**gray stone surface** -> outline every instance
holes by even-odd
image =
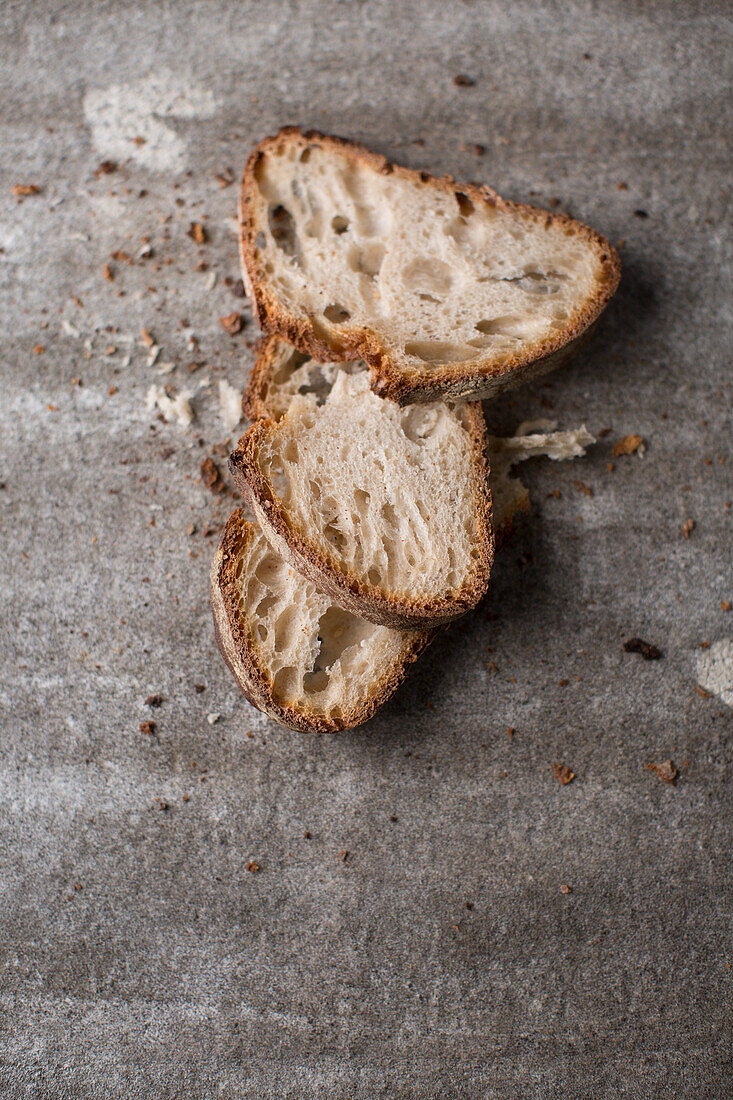
[[[0,11],[0,300],[2,304],[0,488],[0,768],[0,1094],[11,1098],[234,1097],[711,1097],[731,1096],[731,712],[720,677],[711,696],[697,694],[698,662],[733,631],[731,537],[730,253],[728,248],[731,40],[726,3],[423,3],[5,2]],[[208,525],[222,522],[233,500],[213,497],[199,483],[199,461],[228,435],[218,413],[216,382],[244,385],[255,331],[229,338],[216,319],[244,306],[225,281],[239,277],[232,225],[237,190],[214,179],[229,167],[237,177],[253,141],[288,122],[350,135],[407,164],[488,182],[508,196],[568,209],[623,244],[624,282],[588,350],[567,370],[486,409],[495,431],[538,415],[612,431],[576,464],[529,463],[522,469],[535,505],[497,561],[485,604],[438,640],[394,700],[365,729],[333,739],[300,736],[265,721],[239,697],[214,647],[207,599]],[[193,429],[160,423],[144,405],[150,383],[195,387]],[[631,431],[643,435],[647,453],[610,462],[612,442]],[[664,659],[649,663],[621,648],[631,634],[661,646]],[[672,757],[681,772],[675,787],[662,782],[644,765]],[[145,326],[163,348],[155,366],[139,336]],[[186,230],[205,215],[210,240],[198,247]],[[561,788],[551,762],[568,764],[578,778]],[[137,256],[147,236],[155,255],[129,263],[112,252]],[[42,193],[18,200],[13,184],[40,184]],[[118,171],[94,176],[103,159],[118,161]],[[457,72],[475,77],[474,87],[454,87]],[[144,704],[151,691],[165,698],[157,711]]]

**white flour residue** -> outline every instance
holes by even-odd
[[[181,170],[187,165],[187,146],[183,138],[161,120],[169,118],[191,119],[212,117],[217,107],[217,101],[212,93],[168,72],[162,72],[133,84],[117,84],[90,90],[84,98],[84,114],[92,130],[93,143],[100,154],[115,160],[132,160],[143,167],[156,171]]]
[[[697,680],[700,686],[716,695],[726,704],[733,706],[733,639],[723,639],[712,644],[709,649],[697,654],[696,659],[696,670]]]

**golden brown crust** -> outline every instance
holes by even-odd
[[[333,733],[358,726],[369,720],[391,696],[402,681],[411,665],[433,639],[438,631],[432,630],[406,633],[404,639],[404,653],[400,664],[376,672],[372,692],[360,705],[344,711],[336,718],[316,713],[307,707],[282,704],[273,699],[271,677],[260,661],[250,625],[240,609],[236,571],[237,565],[250,542],[256,537],[256,530],[246,519],[242,510],[237,510],[229,517],[213,562],[210,575],[210,589],[216,642],[226,662],[245,696],[255,707],[283,725],[304,732]]]
[[[255,348],[255,362],[250,372],[247,384],[242,396],[242,409],[246,418],[253,422],[259,419],[272,417],[272,409],[268,399],[269,388],[278,373],[292,356],[298,366],[308,357],[278,337],[264,336],[259,339]]]
[[[365,579],[342,572],[338,559],[318,548],[288,515],[259,466],[257,456],[261,444],[271,436],[275,424],[268,419],[258,420],[240,440],[237,448],[229,457],[229,467],[236,483],[276,552],[340,606],[365,619],[382,625],[403,629],[418,629],[446,623],[472,609],[487,590],[493,560],[494,542],[491,517],[491,501],[486,454],[486,430],[480,403],[467,403],[465,407],[471,440],[473,508],[477,517],[479,554],[471,577],[462,589],[452,595],[430,601],[408,600],[395,594],[382,593]]]
[[[240,253],[243,275],[256,319],[265,332],[281,334],[300,351],[320,361],[363,359],[370,365],[372,389],[377,393],[403,404],[443,398],[489,397],[503,389],[524,383],[561,365],[577,351],[579,339],[599,317],[617,288],[621,269],[619,256],[607,240],[577,220],[500,198],[490,187],[456,183],[451,176],[438,177],[392,164],[382,156],[346,139],[288,126],[257,144],[247,160],[240,191]],[[285,308],[270,288],[255,242],[257,231],[257,167],[261,159],[282,144],[293,143],[335,150],[351,161],[422,183],[453,194],[460,193],[476,204],[514,213],[548,224],[562,224],[597,249],[602,269],[595,294],[568,327],[507,355],[500,365],[481,359],[465,363],[423,369],[406,367],[395,359],[377,334],[366,328],[337,328],[303,312],[297,314]]]

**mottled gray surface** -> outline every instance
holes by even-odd
[[[317,3],[4,2],[0,14],[1,575],[0,1094],[15,1098],[232,1097],[723,1097],[731,1094],[731,707],[695,691],[699,645],[733,635],[731,542],[730,293],[726,222],[729,177],[731,38],[725,3]],[[217,411],[217,379],[242,387],[255,331],[231,340],[216,319],[244,305],[224,280],[239,277],[232,226],[237,190],[213,178],[230,167],[237,176],[254,140],[292,121],[352,136],[405,163],[490,183],[508,196],[566,208],[623,244],[624,282],[589,348],[571,368],[488,409],[496,431],[538,415],[612,431],[576,464],[528,463],[523,469],[535,506],[497,562],[485,604],[437,641],[396,698],[363,730],[334,739],[300,736],[271,725],[240,699],[213,645],[206,586],[213,539],[202,532],[232,507],[199,484],[199,461],[227,436]],[[194,399],[197,419],[189,433],[156,420],[144,402],[151,381],[182,388],[208,378]],[[644,436],[647,453],[610,462],[613,441],[632,431]],[[630,634],[660,645],[665,658],[650,663],[621,649]],[[644,766],[671,757],[681,771],[676,787],[662,782]],[[139,337],[144,325],[164,348],[155,367]],[[206,214],[210,241],[199,248],[185,231]],[[147,235],[155,256],[128,264],[112,251],[137,255]],[[578,778],[561,788],[551,762],[567,763]],[[18,201],[10,187],[36,183],[43,193]],[[119,171],[95,177],[100,160],[112,157]],[[119,113],[105,132],[102,99]],[[454,87],[457,72],[475,77],[474,87]],[[144,705],[151,691],[165,697],[158,711]],[[158,723],[155,737],[138,732],[146,718]]]

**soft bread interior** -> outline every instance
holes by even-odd
[[[269,147],[255,166],[258,211],[254,250],[266,284],[286,310],[307,316],[317,335],[336,348],[345,330],[371,328],[409,369],[427,372],[438,366],[501,363],[523,346],[536,344],[571,328],[608,276],[602,245],[590,234],[581,233],[577,224],[542,216],[538,211],[487,203],[461,191],[429,186],[416,174],[380,171],[364,158],[298,136]]]
[[[429,637],[424,633],[399,631],[362,620],[338,607],[274,553],[262,533],[235,514],[227,525],[238,524],[240,531],[239,547],[230,599],[236,602],[237,620],[273,701],[280,706],[294,708],[339,723],[352,712],[360,715],[381,684],[400,681],[402,668],[418,641]]]
[[[339,570],[405,602],[439,600],[469,585],[487,540],[476,500],[476,441],[469,428],[467,406],[439,401],[402,408],[371,393],[364,369],[351,373],[334,368],[325,370],[330,380],[328,393],[313,392],[309,376],[301,381],[309,392],[296,392],[286,412],[259,446],[256,459],[261,473],[277,496],[293,527],[304,533],[319,555],[336,562]],[[276,400],[285,396],[281,388]]]

